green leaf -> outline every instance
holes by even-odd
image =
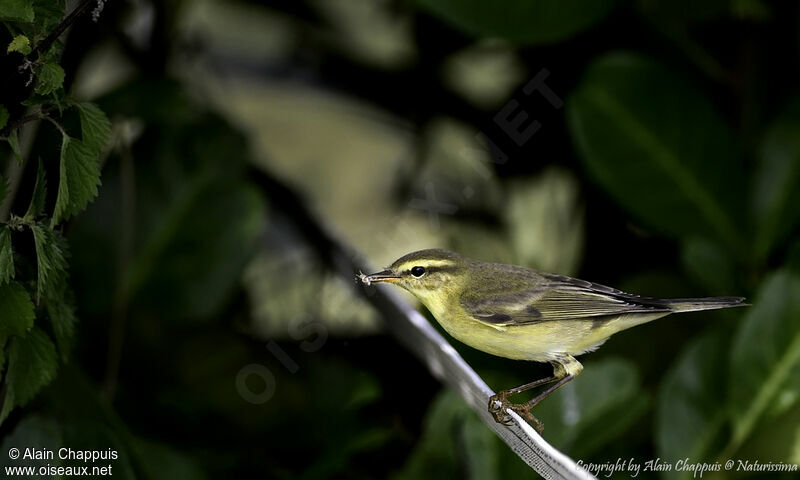
[[[774,406],[778,398],[788,398],[793,400],[782,402],[784,409],[791,407],[800,397],[800,385],[796,381],[800,376],[800,276],[787,271],[780,271],[769,276],[764,282],[757,295],[753,305],[737,333],[731,349],[729,374],[732,402],[733,435],[727,452],[732,453],[749,435],[758,421]]]
[[[30,22],[34,20],[33,0],[0,0],[0,20],[4,20]]]
[[[36,21],[36,25],[41,31],[48,32],[53,30],[61,21],[65,15],[66,2],[47,0],[33,0],[33,7]],[[57,49],[50,49],[52,51]]]
[[[66,268],[66,264],[61,247],[58,242],[56,236],[57,234],[45,226],[38,224],[33,224],[31,228],[34,238],[36,254],[37,254],[37,302],[41,297],[49,286],[50,277],[54,275],[62,275]]]
[[[764,459],[769,458],[773,461],[780,461],[790,463],[800,463],[800,404],[795,404],[792,408],[758,422],[754,430],[747,440],[738,450],[735,454],[737,458]],[[795,382],[800,385],[800,378],[796,378]]]
[[[656,415],[656,447],[658,456],[673,464],[678,460],[688,458],[693,462],[712,462],[723,438],[728,419],[724,403],[726,388],[725,367],[728,342],[722,332],[711,332],[695,339],[685,348],[663,381],[659,394]],[[691,478],[691,472],[665,472],[666,478]]]
[[[16,35],[10,43],[7,49],[7,53],[14,52],[19,52],[24,55],[28,55],[31,51],[30,41],[28,37],[24,35]]]
[[[752,206],[756,228],[755,248],[757,255],[761,258],[765,257],[776,243],[788,237],[796,228],[800,219],[800,211],[797,207],[800,203],[800,155],[800,99],[795,99],[775,123],[771,125],[758,152],[758,164],[755,174]]]
[[[64,136],[62,144],[59,188],[51,225],[52,227],[84,209],[97,195],[100,182],[100,172],[97,154],[81,140]]]
[[[551,2],[544,0],[500,0],[489,2],[478,0],[419,0],[422,6],[451,24],[473,35],[503,38],[515,42],[526,44],[536,44],[551,43],[566,39],[602,21],[614,7],[616,2],[583,2],[579,0],[563,0],[559,2]]]
[[[5,343],[6,339],[12,336],[21,336],[32,327],[35,316],[34,310],[34,306],[28,294],[22,285],[16,282],[7,283],[0,286],[0,320],[0,344]]]
[[[0,226],[0,285],[2,285],[14,278],[15,272],[13,253],[11,238],[11,230],[6,226]]]
[[[9,113],[7,109],[2,105],[0,105],[0,129],[2,129],[7,123],[9,117]]]
[[[35,88],[35,92],[42,95],[49,95],[62,87],[65,75],[63,68],[59,65],[55,63],[45,63],[38,68],[36,73],[37,83]]]
[[[34,326],[25,337],[14,337],[9,341],[8,356],[8,368],[6,376],[6,396],[0,415],[0,423],[5,419],[13,408],[25,405],[45,386],[55,378],[58,366],[57,358],[54,345],[44,332]]]
[[[47,314],[50,319],[54,335],[59,352],[63,361],[67,361],[73,345],[75,336],[75,328],[77,321],[74,304],[74,295],[67,282],[67,274],[58,274],[45,291],[44,298]]]
[[[576,146],[589,171],[611,196],[643,222],[667,234],[677,237],[696,235],[713,236],[741,250],[741,231],[733,222],[740,210],[743,187],[741,157],[735,138],[713,109],[708,99],[667,67],[642,57],[621,53],[605,56],[591,65],[579,87],[567,102],[569,126]]]
[[[28,221],[34,220],[43,213],[46,196],[46,174],[40,157],[38,164],[37,177],[30,204],[23,218]]]
[[[111,125],[105,113],[92,103],[81,103],[76,105],[79,113],[81,125],[81,133],[83,142],[91,151],[94,155],[98,155],[107,142],[110,136]]]

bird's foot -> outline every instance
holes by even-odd
[[[531,406],[527,404],[517,404],[508,401],[506,392],[501,392],[489,398],[488,409],[490,413],[497,422],[507,426],[512,424],[511,418],[508,414],[508,410],[512,410],[526,420],[541,434],[544,428],[543,423],[539,420],[530,412]]]

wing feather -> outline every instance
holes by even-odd
[[[657,299],[632,295],[606,286],[564,276],[535,272],[531,270],[519,270],[509,273],[517,278],[505,281],[493,288],[482,288],[482,294],[480,298],[474,295],[464,295],[460,303],[467,313],[479,320],[495,327],[500,327],[550,321],[568,320],[642,312],[651,313],[671,310],[665,303]]]

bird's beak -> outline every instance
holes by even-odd
[[[369,285],[374,282],[383,282],[394,283],[398,281],[401,277],[388,269],[386,270],[368,275],[361,275],[360,278],[363,284]]]

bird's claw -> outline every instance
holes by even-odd
[[[488,403],[488,412],[492,415],[496,422],[506,425],[510,424],[507,422],[511,420],[507,417],[506,410],[508,404],[506,396],[501,393],[491,396]]]
[[[523,404],[519,404],[511,403],[507,400],[507,396],[502,393],[494,395],[489,399],[488,408],[489,412],[498,423],[509,426],[513,423],[508,413],[508,409],[514,411],[527,421],[541,434],[544,428],[542,422],[535,417],[530,411],[530,406]]]

